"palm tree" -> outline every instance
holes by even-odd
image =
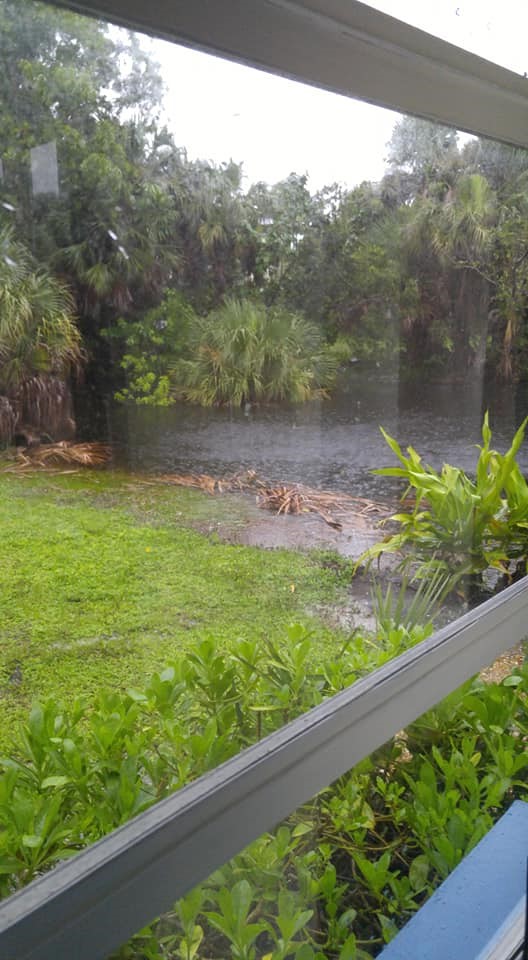
[[[55,437],[71,433],[74,428],[70,392],[66,382],[70,372],[80,364],[82,357],[80,335],[73,318],[73,301],[66,287],[42,268],[37,268],[25,246],[14,240],[12,230],[5,228],[0,231],[0,394],[4,394],[0,415],[0,439],[9,443],[16,428],[22,423],[37,432]]]
[[[419,323],[429,341],[426,345],[429,352],[452,353],[452,372],[457,379],[482,370],[485,361],[492,286],[491,265],[497,217],[497,198],[484,177],[474,174],[461,177],[452,187],[445,184],[437,192],[431,187],[428,194],[418,198],[404,213],[402,236],[409,269],[416,278],[419,292],[417,312]]]
[[[197,306],[208,309],[219,304],[227,291],[244,283],[254,240],[247,216],[247,209],[242,196],[241,187],[242,170],[240,166],[232,162],[216,166],[199,161],[183,164],[171,185],[176,197],[179,211],[179,229],[183,253],[180,277],[186,292]]]
[[[470,367],[478,373],[485,364],[491,291],[490,260],[493,247],[497,210],[495,194],[484,177],[478,174],[471,174],[460,179],[454,191],[448,194],[439,212],[434,231],[435,246],[448,269],[454,268],[451,273],[455,349],[455,360],[458,374],[463,377]]]
[[[245,300],[228,299],[223,306],[198,322],[194,329],[193,358],[175,364],[174,375],[177,392],[186,400],[208,406],[219,404],[241,405],[247,402],[269,402],[278,401],[303,402],[323,394],[325,386],[330,382],[334,368],[333,361],[323,352],[317,328],[301,316],[283,311],[270,311],[260,304]]]

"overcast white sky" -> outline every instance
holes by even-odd
[[[247,184],[259,180],[274,183],[292,172],[307,173],[312,192],[336,180],[350,187],[364,179],[377,180],[383,176],[387,142],[390,138],[397,114],[161,41],[152,41],[152,52],[161,65],[163,77],[168,88],[165,105],[167,118],[179,145],[186,147],[191,158],[242,161]],[[528,0],[374,0],[370,5],[518,72],[528,72]]]

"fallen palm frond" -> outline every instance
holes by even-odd
[[[155,478],[156,482],[168,483],[174,485],[192,488],[201,490],[210,494],[217,492],[223,492],[221,481],[206,474],[165,474]]]
[[[330,526],[340,531],[345,521],[361,517],[386,516],[389,511],[387,505],[344,493],[321,491],[299,484],[288,484],[272,485],[259,479],[255,471],[249,470],[229,477],[218,479],[206,474],[171,474],[159,476],[157,481],[203,490],[210,494],[228,492],[255,492],[258,506],[270,510],[279,515],[295,515],[311,513],[318,515]]]
[[[110,445],[98,442],[77,443],[65,441],[55,443],[45,444],[23,449],[18,451],[15,460],[7,469],[14,471],[21,471],[34,468],[50,468],[60,466],[73,466],[94,467],[103,465],[111,459],[112,451]]]
[[[316,513],[328,524],[337,529],[341,529],[344,522],[352,518],[386,516],[388,512],[387,505],[379,502],[341,492],[323,491],[300,484],[296,484],[272,486],[257,480],[257,502],[260,507],[271,510],[278,514],[297,514]]]
[[[157,476],[154,481],[202,490],[210,494],[251,490],[261,485],[254,470],[249,470],[223,478],[216,478],[206,474],[166,474]]]
[[[270,487],[263,485],[257,496],[258,505],[280,514],[316,513],[328,524],[336,529],[342,529],[343,523],[352,517],[387,514],[387,506],[380,503],[342,493],[316,490],[300,484],[284,486]]]

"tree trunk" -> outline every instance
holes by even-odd
[[[474,270],[464,268],[455,274],[454,317],[454,341],[453,376],[457,381],[482,377],[486,358],[490,294],[488,281]]]
[[[24,424],[23,433],[31,432],[54,441],[63,440],[72,440],[75,436],[76,426],[74,418],[71,391],[69,385],[59,378],[50,376],[35,376],[23,382],[11,399],[11,403],[16,413],[17,430],[20,424]]]

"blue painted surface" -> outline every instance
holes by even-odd
[[[382,960],[473,960],[486,946],[522,897],[526,888],[526,863],[528,856],[528,803],[516,801],[473,850],[463,860],[426,903],[379,955]]]

